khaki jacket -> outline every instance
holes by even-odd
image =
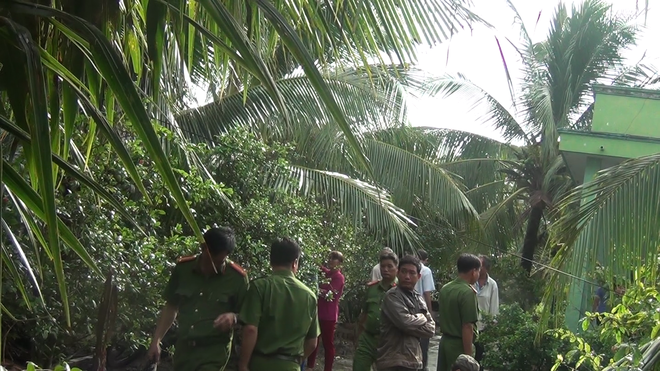
[[[415,291],[410,291],[396,286],[387,292],[382,304],[380,338],[377,354],[378,354],[376,365],[378,370],[396,367],[402,367],[410,369],[419,369],[423,368],[422,359],[422,353],[420,343],[420,338],[431,338],[435,332],[435,324],[422,297]]]

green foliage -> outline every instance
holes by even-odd
[[[65,363],[61,365],[57,365],[53,370],[54,371],[82,371],[81,369],[77,368],[72,368],[70,367]],[[29,362],[27,367],[27,371],[46,371],[41,368],[35,364],[31,362]],[[1,366],[0,365],[0,370],[5,371],[5,369]]]
[[[643,366],[650,370],[655,365],[651,360],[656,353],[657,343],[660,333],[660,293],[658,289],[659,282],[656,277],[656,268],[652,266],[644,266],[635,272],[636,280],[623,291],[617,291],[614,287],[609,296],[611,312],[599,313],[588,313],[582,323],[583,334],[577,335],[565,329],[550,331],[557,337],[570,340],[576,346],[567,353],[557,357],[556,365],[574,365],[572,369],[599,371],[605,366],[614,367],[634,367]]]
[[[528,370],[550,370],[554,363],[557,352],[564,348],[564,344],[553,337],[544,337],[539,344],[535,344],[533,340],[537,332],[538,318],[536,314],[524,311],[517,303],[510,305],[502,305],[499,314],[496,319],[490,318],[486,320],[487,328],[479,335],[479,341],[483,343],[486,351],[483,362],[483,368],[493,371]]]
[[[206,167],[212,178],[205,177],[195,168],[186,168],[184,161],[174,156],[171,160],[184,185],[183,191],[200,226],[229,225],[236,229],[237,249],[231,257],[245,268],[252,279],[269,273],[268,257],[269,245],[275,237],[288,236],[298,239],[304,252],[300,277],[313,277],[331,249],[344,252],[347,282],[359,287],[363,266],[353,259],[366,253],[375,255],[378,248],[370,236],[352,226],[352,221],[344,219],[314,200],[276,191],[264,186],[265,174],[287,172],[289,147],[277,144],[265,144],[243,130],[234,130],[218,138],[218,147],[210,148],[203,145],[193,145],[189,148]],[[63,183],[58,198],[58,212],[104,271],[113,270],[119,291],[118,319],[114,339],[115,353],[126,355],[141,346],[146,346],[162,303],[161,294],[177,256],[197,253],[199,246],[191,229],[183,227],[185,219],[169,196],[162,181],[154,172],[151,162],[145,158],[140,141],[134,140],[129,147],[154,205],[148,204],[131,185],[129,178],[107,146],[99,147],[90,166],[110,192],[121,201],[142,229],[151,232],[145,236],[97,199],[91,189],[71,182]],[[6,306],[18,321],[3,316],[3,335],[8,341],[7,356],[28,359],[44,364],[81,352],[89,354],[94,343],[94,328],[103,282],[92,276],[89,268],[69,250],[63,250],[63,259],[70,287],[72,327],[68,330],[50,316],[61,311],[55,277],[50,269],[38,272],[45,305],[36,296],[31,296],[32,312],[19,300],[13,300],[21,295],[15,282],[3,281]],[[17,224],[19,217],[11,207],[4,217],[11,226]],[[48,258],[34,252],[28,256],[32,260]],[[25,235],[18,235],[24,245],[31,243]],[[350,298],[351,285],[346,289]]]
[[[495,278],[498,284],[500,303],[509,304],[517,303],[524,310],[529,311],[534,309],[539,304],[544,288],[545,290],[544,281],[540,274],[530,276],[520,265],[520,259],[516,256],[498,254],[493,260],[493,265],[489,274]]]

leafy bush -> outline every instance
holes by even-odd
[[[501,305],[499,316],[495,318],[486,318],[487,327],[479,337],[479,341],[484,344],[485,352],[483,363],[484,368],[491,371],[529,370],[550,370],[555,363],[556,355],[562,349],[563,343],[559,340],[550,336],[543,338],[539,345],[535,344],[534,340],[537,334],[538,322],[538,317],[532,313],[524,311],[518,304]]]
[[[493,262],[493,266],[490,273],[497,281],[500,295],[500,303],[509,304],[517,303],[523,309],[527,311],[533,310],[539,303],[545,288],[543,279],[538,275],[530,276],[520,265],[520,258],[513,255],[502,255],[495,258]]]
[[[588,313],[582,323],[583,334],[575,334],[565,329],[551,331],[556,337],[570,340],[575,346],[567,352],[560,354],[556,361],[557,365],[568,366],[572,369],[599,371],[607,366],[628,369],[642,365],[646,359],[645,371],[660,367],[660,363],[655,356],[656,346],[651,346],[660,336],[660,294],[658,290],[660,282],[655,267],[645,266],[636,271],[637,279],[625,289],[625,293],[620,297],[612,293],[610,297],[612,307],[610,312],[600,313]]]
[[[231,225],[237,233],[237,250],[231,257],[245,268],[252,279],[269,273],[268,245],[276,237],[287,235],[299,240],[304,253],[301,277],[314,277],[317,273],[317,266],[332,248],[342,251],[346,257],[346,282],[359,282],[364,268],[358,258],[378,250],[370,236],[336,213],[331,206],[319,204],[314,200],[268,187],[264,180],[267,173],[287,174],[289,147],[277,144],[266,144],[244,131],[234,130],[218,138],[218,147],[210,148],[204,145],[190,145],[191,150],[206,167],[212,180],[187,165],[186,160],[173,156],[171,160],[179,175],[185,192],[200,226]],[[117,162],[108,146],[95,148],[95,161],[89,162],[90,169],[100,183],[120,201],[144,231],[145,235],[115,212],[100,204],[91,191],[84,187],[63,184],[63,192],[58,195],[58,211],[103,271],[113,270],[119,290],[118,319],[114,334],[112,354],[118,359],[127,356],[148,342],[162,303],[161,294],[177,256],[198,253],[199,245],[171,200],[144,153],[140,141],[134,141],[129,149],[145,182],[151,203],[141,196]],[[63,359],[90,354],[94,345],[96,318],[103,284],[74,253],[65,249],[63,255],[71,306],[72,328],[65,328],[58,320],[61,310],[55,277],[48,264],[42,267],[37,262],[48,260],[47,256],[32,255],[28,257],[38,269],[37,274],[44,303],[38,297],[36,288],[25,281],[25,294],[30,297],[31,308],[24,306],[15,282],[3,281],[3,302],[14,317],[2,316],[2,335],[7,345],[6,357],[21,360],[32,360],[40,364],[54,364]],[[10,208],[2,214],[11,228],[18,228],[20,215]],[[20,233],[15,233],[23,246],[31,246],[32,241]]]

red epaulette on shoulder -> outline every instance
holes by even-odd
[[[373,286],[379,283],[381,281],[372,281],[368,283],[367,282],[367,286]]]
[[[188,262],[195,260],[197,257],[196,255],[193,255],[189,256],[183,256],[178,258],[177,260],[177,264],[181,263]]]
[[[247,275],[247,274],[243,268],[235,262],[228,260],[228,263],[231,268],[232,268],[244,277],[248,276]]]

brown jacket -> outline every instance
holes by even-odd
[[[411,291],[396,286],[386,293],[382,304],[381,315],[380,339],[377,352],[378,356],[376,364],[378,370],[396,367],[402,367],[410,369],[419,369],[423,368],[420,338],[431,338],[435,332],[435,324],[422,297],[415,291]]]

